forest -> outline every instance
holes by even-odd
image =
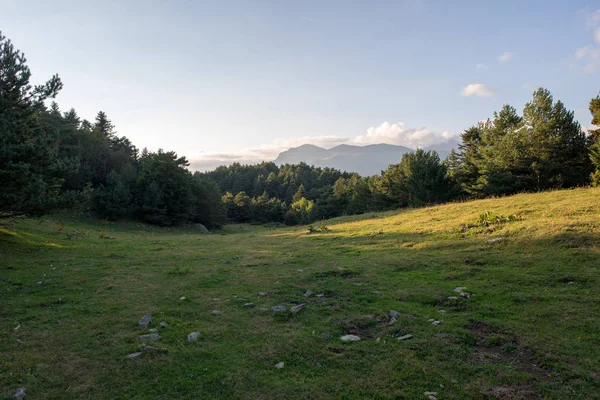
[[[249,165],[235,164],[204,173],[190,171],[188,159],[172,151],[139,149],[125,136],[120,136],[106,113],[100,110],[92,121],[80,117],[75,109],[62,110],[54,100],[64,86],[58,75],[51,77],[45,84],[34,86],[30,83],[31,73],[24,54],[0,33],[0,214],[0,219],[21,215],[36,215],[62,209],[78,212],[92,212],[101,218],[111,220],[126,218],[167,226],[189,223],[200,223],[212,228],[231,222],[303,224],[338,216],[409,207],[419,207],[453,201],[594,185],[600,185],[600,129],[585,131],[575,119],[573,112],[544,88],[538,88],[521,112],[507,104],[487,120],[467,128],[461,135],[461,144],[444,161],[435,152],[419,149],[405,155],[378,175],[366,177],[329,168],[317,168],[304,163],[278,166],[271,162]],[[592,125],[600,125],[600,95],[589,101]]]

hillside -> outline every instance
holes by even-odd
[[[369,176],[378,174],[390,165],[399,163],[403,154],[414,151],[414,150],[407,147],[382,144],[363,146],[344,145],[346,144],[327,149],[312,145],[304,145],[281,152],[274,162],[278,165],[289,164],[295,164],[302,162],[318,167],[328,167],[338,169],[342,171],[355,172],[363,176]],[[443,158],[448,154],[439,154]]]
[[[428,398],[424,392],[435,392],[438,399],[533,398],[596,398],[600,390],[600,189],[577,189],[516,196],[328,220],[325,233],[309,234],[306,227],[282,228],[230,224],[218,234],[202,235],[192,227],[162,228],[127,222],[105,225],[98,221],[57,217],[19,220],[0,229],[0,398],[23,386],[29,398],[144,398],[301,399]],[[519,217],[514,221],[483,226],[477,222],[484,211]],[[140,340],[139,335],[151,334],[148,328],[157,328],[158,340]],[[146,329],[138,326],[139,318],[152,313],[152,322]],[[185,339],[191,332],[201,332],[196,342]],[[356,335],[361,341],[341,341],[344,335]],[[285,306],[286,312],[273,312],[273,306]],[[302,304],[300,312],[290,313],[291,307]]]

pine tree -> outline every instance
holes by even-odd
[[[57,74],[44,84],[33,87],[29,82],[31,75],[25,56],[0,32],[0,188],[0,217],[31,213],[42,212],[56,205],[58,200],[58,191],[61,181],[55,174],[61,168],[57,153],[57,141],[56,132],[45,131],[40,123],[39,115],[44,109],[44,100],[55,97],[63,86]]]

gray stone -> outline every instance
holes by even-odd
[[[18,388],[15,392],[12,397],[12,399],[19,400],[25,399],[26,395],[25,389],[23,388]]]
[[[343,341],[346,342],[350,341],[351,342],[359,341],[361,340],[359,336],[348,334],[350,335],[345,335],[339,338]]]
[[[308,289],[304,294],[304,297],[309,297],[313,294],[312,290]]]
[[[201,332],[197,331],[195,332],[193,332],[187,335],[187,341],[190,342],[196,341],[200,336],[201,334]]]
[[[131,359],[136,358],[142,355],[144,353],[140,352],[134,352],[136,353],[132,353],[128,355],[127,354],[127,358]]]
[[[255,304],[253,303],[245,303],[244,306],[246,308],[251,308],[255,307]]]
[[[217,315],[222,314],[222,311],[218,310],[212,310],[211,314],[213,315]]]
[[[472,297],[473,295],[472,293],[462,292],[460,294],[461,297],[468,299]]]
[[[183,296],[179,298],[179,301],[183,301],[187,299],[185,298],[187,297]]]
[[[441,322],[442,321],[434,320],[432,323],[432,325],[436,326],[440,324]]]
[[[264,311],[268,311],[269,309],[264,307],[260,307],[259,310]]]
[[[160,323],[160,327],[164,328],[169,326],[169,324],[164,321],[161,321]]]
[[[158,340],[160,339],[160,335],[157,333],[152,333],[150,334],[140,335],[139,338],[141,340],[147,341]]]
[[[463,292],[464,289],[466,289],[466,287],[462,287],[458,286],[460,287],[455,287],[453,290],[453,292],[459,293]]]
[[[448,296],[448,298],[446,299],[451,300],[456,300],[459,298],[456,296]]]
[[[498,238],[493,238],[486,241],[486,243],[491,244],[499,242],[505,239],[502,237],[496,237]]]
[[[406,335],[401,336],[396,339],[401,340],[406,340],[414,338],[412,337],[414,336],[410,334],[406,334]]]
[[[280,369],[284,368],[284,362],[280,362],[276,364],[275,367],[275,368]]]
[[[296,314],[294,313],[299,313],[305,306],[307,304],[303,303],[292,307],[290,310],[291,313]]]
[[[149,331],[152,333],[157,333],[158,331],[158,329],[156,328],[151,328]]]
[[[428,399],[429,400],[437,400],[438,393],[436,392],[424,392],[424,394]]]
[[[200,223],[196,223],[195,226],[200,232],[202,234],[209,234],[210,232],[204,225]]]
[[[439,308],[438,313],[446,313],[446,310],[442,309],[440,309]]]
[[[389,315],[391,319],[396,319],[394,320],[398,319],[399,315],[399,312],[398,312],[394,310],[390,310],[389,313]]]
[[[43,281],[39,281],[37,282],[36,283],[36,284],[41,286],[42,285],[45,283]]]
[[[140,327],[145,328],[148,326],[151,321],[151,314],[150,314],[143,316],[138,322],[138,324]]]
[[[287,310],[285,306],[281,305],[276,305],[278,306],[274,306],[270,309],[274,312],[285,312]]]

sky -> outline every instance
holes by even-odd
[[[105,111],[121,135],[127,136],[139,148],[173,150],[189,159],[193,169],[204,170],[235,161],[250,163],[274,159],[280,151],[306,142],[328,148],[344,143],[360,145],[386,143],[411,147],[452,146],[463,130],[489,117],[507,103],[521,110],[537,87],[546,87],[573,112],[583,127],[590,127],[589,101],[600,91],[600,6],[596,0],[537,1],[319,0],[174,0],[168,1],[0,0],[0,30],[26,55],[34,83],[41,83],[57,72],[65,85],[56,100],[64,111],[74,107],[82,118],[93,120],[98,111]]]

